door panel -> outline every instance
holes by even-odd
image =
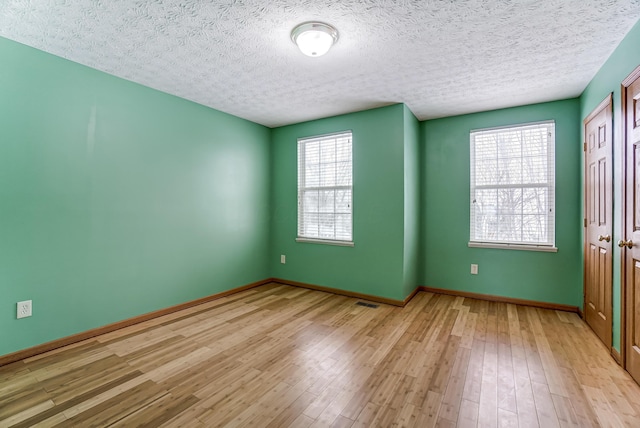
[[[606,226],[608,221],[607,216],[607,196],[608,198],[607,186],[611,184],[607,179],[607,162],[606,158],[599,160],[599,170],[598,183],[599,185],[598,194],[599,216],[598,221],[599,219],[598,226]]]
[[[640,383],[640,328],[637,328],[637,323],[640,322],[640,261],[636,259],[633,264],[633,280],[628,294],[633,300],[627,303],[628,310],[627,325],[628,338],[627,343],[629,349],[627,350],[626,367],[636,381]]]
[[[622,306],[623,321],[622,352],[625,367],[636,381],[640,383],[640,101],[640,66],[623,83],[622,88],[625,160],[624,183],[625,205],[623,209],[623,221],[625,225],[625,237],[622,241],[623,247],[623,258],[625,277],[623,281]]]
[[[639,184],[636,180],[633,185],[634,187],[634,199],[633,203],[634,207],[634,231],[640,230],[640,206],[637,202],[640,198],[640,189]],[[640,169],[640,154],[639,152],[640,148],[636,143],[633,147],[634,169],[633,167],[634,174],[637,174]]]
[[[612,109],[611,96],[608,96],[585,120],[585,169],[586,173],[585,182],[585,257],[584,312],[586,321],[606,346],[611,348],[612,326],[612,262],[611,241],[612,229],[611,219],[612,209],[612,173],[611,169],[612,149]]]
[[[597,273],[597,262],[595,262],[596,256],[598,249],[595,245],[589,245],[589,252],[587,260],[585,262],[588,267],[588,276],[586,279],[586,287],[588,287],[585,294],[587,296],[594,296],[596,291],[594,287],[596,283],[595,277]],[[586,304],[589,308],[590,311],[595,311],[596,307],[592,299],[586,296]],[[584,309],[587,311],[587,308]]]
[[[635,301],[632,306],[633,313],[632,322],[637,323],[640,319],[640,262],[636,261],[635,265],[635,269],[636,275],[634,283],[634,290],[633,294],[635,298]],[[640,328],[632,328],[633,339],[631,343],[634,348],[634,350],[637,354],[640,344]]]
[[[591,163],[589,166],[589,176],[587,181],[588,185],[588,199],[587,203],[589,208],[588,211],[591,215],[588,215],[588,221],[590,225],[595,224],[596,220],[596,202],[595,204],[597,193],[596,195],[596,190],[595,182],[596,184],[595,164]]]

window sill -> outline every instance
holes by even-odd
[[[321,239],[306,238],[298,237],[295,242],[306,243],[322,244],[338,246],[354,247],[354,242],[350,241],[323,240]]]
[[[531,245],[517,244],[499,243],[477,242],[469,242],[467,247],[474,248],[485,248],[500,249],[521,250],[526,251],[549,252],[558,252],[558,248],[554,246]]]

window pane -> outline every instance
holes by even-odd
[[[304,175],[305,179],[305,187],[316,187],[320,186],[320,179],[319,181],[320,176],[319,172],[320,172],[320,164],[307,164]]]
[[[306,144],[304,149],[305,153],[305,162],[307,165],[314,164],[319,164],[320,160],[319,158],[320,154],[320,146],[319,142],[311,142]]]
[[[510,214],[502,214],[498,216],[498,227],[497,240],[504,242],[515,242],[521,240],[521,226],[522,216],[518,215]]]
[[[522,183],[521,159],[517,158],[509,157],[504,158],[500,158],[498,161],[498,177],[497,184],[518,184]]]
[[[477,165],[476,178],[476,185],[481,185],[496,184],[498,181],[497,159],[480,160]]]
[[[546,183],[548,179],[547,176],[547,165],[546,158],[534,157],[524,157],[523,160],[523,174],[525,183]]]
[[[330,190],[326,191],[322,190],[324,191],[320,191],[320,195],[319,210],[320,213],[333,213],[335,208],[335,190]]]
[[[323,239],[333,239],[335,235],[334,224],[334,214],[319,214],[319,237]]]
[[[495,135],[479,135],[476,139],[475,158],[481,161],[489,159],[497,160],[497,139]]]
[[[498,189],[498,208],[499,214],[506,215],[511,215],[520,214],[522,211],[522,188],[509,188],[507,189]]]
[[[336,190],[336,205],[335,209],[336,213],[351,214],[351,190]]]
[[[351,142],[350,138],[342,138],[337,140],[336,145],[336,162],[347,162],[351,163],[351,155],[352,157],[351,148]]]
[[[524,215],[523,218],[523,241],[530,242],[543,242],[547,240],[546,232],[547,230],[547,215]]]
[[[304,192],[303,201],[303,206],[304,212],[319,212],[319,192],[315,190],[308,190]]]
[[[336,166],[335,162],[329,163],[322,164],[322,171],[320,175],[320,186],[324,187],[335,186],[336,184]]]
[[[320,159],[321,163],[325,164],[332,163],[336,163],[336,145],[335,140],[331,139],[332,140],[321,141],[320,152],[321,150]]]
[[[315,213],[305,212],[303,216],[304,221],[303,226],[304,226],[302,230],[303,236],[315,236],[318,234],[318,230],[319,214]]]
[[[505,131],[497,134],[497,142],[498,158],[515,158],[517,159],[521,157],[521,147],[522,143],[521,138],[521,133],[517,131]]]
[[[352,182],[352,172],[351,163],[346,161],[342,161],[337,164],[337,171],[336,186],[350,186]]]
[[[494,189],[478,189],[475,194],[475,198],[472,209],[475,213],[475,224],[474,233],[471,239],[478,240],[495,240],[497,236],[497,224],[498,204],[497,191]]]
[[[549,212],[548,203],[548,188],[528,188],[524,189],[523,198],[523,214],[532,214],[545,215]]]
[[[336,239],[349,240],[352,235],[352,231],[351,214],[336,214],[335,218],[336,232]]]

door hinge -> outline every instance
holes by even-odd
[[[587,145],[585,141],[583,144],[583,151],[586,152],[586,149]]]
[[[583,227],[587,227],[587,220],[585,217],[583,220]]]

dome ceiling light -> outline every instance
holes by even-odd
[[[318,57],[326,54],[333,44],[337,42],[338,38],[338,32],[335,28],[328,24],[320,22],[305,22],[295,27],[291,33],[291,39],[299,48],[302,53],[311,57]]]

